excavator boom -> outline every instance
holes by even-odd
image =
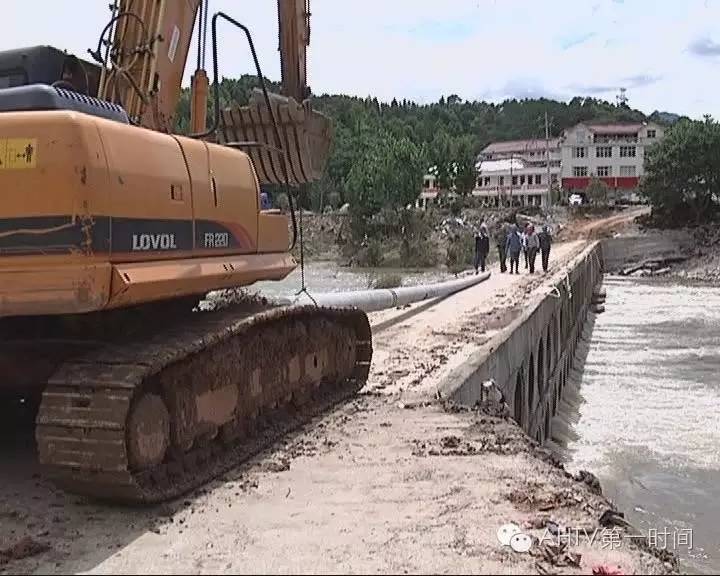
[[[112,36],[109,53],[104,57],[96,51],[95,56],[103,59],[104,69],[101,77],[98,98],[122,105],[132,120],[145,127],[168,133],[173,129],[175,112],[181,91],[181,83],[189,51],[194,26],[202,0],[120,0],[114,5],[112,18],[108,26]]]

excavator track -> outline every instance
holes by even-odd
[[[69,492],[127,504],[147,504],[173,499],[213,479],[263,449],[289,430],[298,427],[340,400],[356,393],[367,380],[372,353],[371,330],[366,314],[356,309],[335,309],[312,306],[277,307],[258,305],[248,308],[195,313],[168,328],[130,341],[104,345],[59,366],[45,387],[37,417],[36,436],[39,458],[48,476]]]

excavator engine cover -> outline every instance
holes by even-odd
[[[269,97],[275,119],[278,126],[282,149],[287,159],[286,167],[288,183],[293,186],[320,180],[328,160],[333,135],[331,122],[328,117],[312,109],[308,100],[300,104],[295,99],[272,93]],[[231,144],[247,153],[252,158],[261,184],[285,184],[282,155],[277,151],[277,144],[272,123],[262,91],[256,88],[252,93],[247,106],[233,105],[222,110],[217,140],[221,144]]]
[[[129,125],[129,119],[123,108],[116,104],[69,90],[42,84],[32,84],[3,89],[0,89],[0,112],[42,111],[57,110],[71,110],[105,118]]]

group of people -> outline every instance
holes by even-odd
[[[520,253],[524,255],[525,269],[528,269],[531,274],[535,272],[535,263],[538,252],[540,252],[543,272],[547,272],[552,241],[552,237],[548,224],[544,225],[539,233],[535,231],[534,225],[529,223],[521,229],[516,223],[501,222],[494,233],[500,264],[500,271],[503,273],[507,272],[507,261],[510,260],[510,273],[519,274]],[[487,257],[490,249],[490,236],[486,226],[483,222],[475,236],[475,257],[474,266],[477,273],[485,271]]]

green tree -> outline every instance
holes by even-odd
[[[364,154],[352,167],[345,183],[350,198],[351,210],[354,216],[366,218],[378,213],[384,208],[397,210],[415,202],[421,189],[424,170],[424,158],[421,150],[407,138],[396,139],[383,135],[367,147]]]
[[[455,178],[456,191],[463,195],[469,194],[475,186],[477,176],[476,163],[476,155],[473,150],[473,138],[468,136],[464,136],[457,139],[455,149],[454,158],[457,171]]]
[[[607,204],[608,200],[609,187],[606,183],[597,177],[593,176],[587,186],[586,193],[589,199],[596,204]]]
[[[680,121],[667,131],[664,138],[649,149],[645,159],[645,174],[641,186],[641,192],[660,212],[680,214],[688,210],[697,224],[713,216],[717,200],[720,196],[720,125],[707,115],[703,121]]]
[[[438,102],[421,105],[405,99],[383,102],[371,96],[362,98],[352,96],[323,94],[312,96],[312,106],[332,119],[334,136],[325,172],[328,181],[314,184],[302,198],[307,199],[307,206],[319,207],[321,198],[332,191],[340,196],[340,205],[350,200],[350,174],[358,163],[365,163],[368,151],[384,138],[410,143],[426,158],[421,173],[433,165],[437,166],[439,185],[447,190],[454,185],[460,191],[468,191],[474,178],[474,155],[490,142],[498,140],[530,138],[542,135],[538,121],[547,112],[553,119],[551,136],[557,136],[565,129],[581,121],[642,121],[648,119],[642,112],[594,98],[577,97],[566,103],[547,99],[509,99],[497,104],[464,100],[454,94],[440,98]],[[223,78],[219,87],[221,106],[247,103],[252,91],[259,83],[254,76],[247,75],[235,79]],[[190,108],[189,91],[184,89],[177,106],[175,129],[180,134],[188,133]],[[678,123],[677,116],[667,113],[655,113],[654,120],[665,124]],[[212,123],[214,106],[212,86],[208,108],[208,124]],[[268,90],[279,93],[279,84],[266,79]]]
[[[437,186],[444,190],[449,190],[452,186],[454,182],[453,163],[454,154],[453,147],[453,141],[449,134],[443,129],[439,129],[435,134],[429,146],[429,161],[435,167],[437,179]]]

